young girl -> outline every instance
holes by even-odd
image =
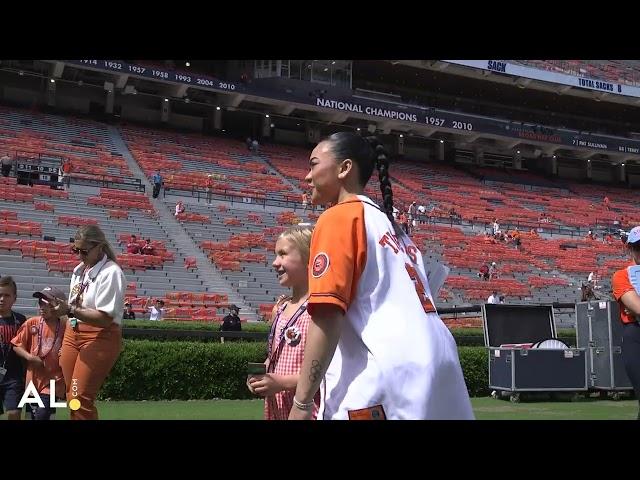
[[[265,420],[286,420],[293,405],[294,392],[299,378],[299,373],[303,355],[309,318],[307,311],[309,250],[312,231],[307,227],[292,227],[281,234],[276,243],[275,249],[276,257],[272,265],[277,273],[280,285],[291,289],[291,297],[281,298],[276,308],[269,338],[268,358],[265,362],[267,369],[266,375],[253,375],[248,377],[247,386],[252,393],[265,397]],[[310,413],[312,418],[316,416],[319,403],[319,395],[317,395]]]
[[[50,398],[54,393],[50,391],[50,380],[55,380],[55,393],[57,399],[65,398],[66,392],[62,369],[59,364],[59,353],[66,328],[66,320],[58,316],[51,303],[56,300],[65,300],[66,296],[62,291],[54,287],[46,287],[41,292],[36,292],[32,295],[39,301],[40,316],[30,318],[22,325],[11,342],[16,355],[27,361],[26,386],[31,382],[37,390],[44,407],[40,407],[36,404],[31,404],[31,420],[49,420],[51,415],[55,414],[55,408],[50,408]]]
[[[393,220],[393,195],[389,178],[389,160],[383,145],[374,137],[365,138],[351,132],[339,132],[320,142],[310,155],[310,171],[305,180],[313,187],[311,202],[317,204],[334,203],[318,219],[311,242],[308,310],[311,317],[303,361],[290,415],[291,419],[309,419],[315,406],[313,399],[320,388],[322,395],[318,418],[328,419],[473,419],[473,414],[454,339],[436,311],[419,249]],[[383,206],[378,205],[362,194],[374,168],[378,170]]]

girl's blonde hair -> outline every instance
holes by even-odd
[[[75,235],[75,240],[86,242],[95,245],[100,245],[103,253],[111,260],[116,263],[117,263],[116,255],[107,240],[102,230],[96,225],[82,225],[77,231]]]
[[[307,226],[295,226],[287,229],[280,234],[278,238],[283,238],[293,243],[300,253],[304,263],[308,265],[310,253],[310,246],[313,229]]]

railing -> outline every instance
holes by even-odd
[[[266,340],[268,337],[268,332],[244,332],[209,330],[156,329],[138,328],[128,328],[125,323],[123,330],[123,335],[128,338],[149,338],[166,337],[174,339],[186,338],[205,339],[216,340],[222,338],[234,338],[250,340]],[[472,306],[455,307],[444,307],[438,308],[439,316],[457,319],[459,314],[474,313],[481,313],[481,305],[470,305]],[[562,303],[554,302],[552,305],[555,310],[571,309],[572,312],[575,311],[575,303]],[[566,312],[557,312],[560,313],[568,313]]]
[[[26,151],[22,150],[16,150],[13,157],[14,161],[22,160],[26,160],[39,163],[45,161],[51,162],[60,165],[66,160],[66,157],[47,153]]]
[[[86,174],[87,175],[92,175],[92,178],[80,177],[76,177],[73,172],[70,176],[70,183],[79,185],[98,186],[108,188],[115,187],[122,190],[130,190],[144,193],[147,189],[140,179],[136,178],[108,174],[104,175]]]
[[[208,192],[204,189],[194,186],[190,190],[170,188],[168,187],[163,188],[163,198],[169,195],[189,197],[197,199],[198,203],[211,200],[228,201],[233,205],[235,203],[248,204],[260,206],[264,209],[268,206],[272,206],[284,208],[288,208],[304,210],[301,200],[294,200],[289,196],[268,193],[263,196],[258,196],[240,193],[236,190],[218,189],[214,192]],[[325,209],[316,206],[314,211],[320,212]]]

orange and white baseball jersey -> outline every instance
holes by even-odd
[[[622,296],[629,291],[636,291],[636,289],[632,283],[629,273],[629,268],[635,267],[635,263],[631,263],[628,267],[619,270],[614,273],[611,284],[614,298],[618,302],[620,309],[620,316],[621,320],[624,324],[637,322],[636,318],[633,314],[624,304],[621,300]]]
[[[312,235],[309,277],[310,295],[308,309],[312,316],[316,304],[334,304],[346,313],[336,351],[320,387],[321,395],[319,419],[349,419],[349,412],[382,405],[386,419],[473,419],[473,413],[453,337],[436,312],[420,252],[407,236],[397,237],[389,220],[374,202],[364,196],[356,196],[323,212],[319,218]]]

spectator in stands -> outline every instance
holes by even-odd
[[[290,228],[278,236],[275,248],[276,257],[272,265],[277,272],[280,285],[291,289],[291,295],[280,300],[276,305],[268,346],[267,364],[267,374],[263,376],[250,376],[246,382],[251,392],[265,397],[265,420],[286,420],[293,406],[294,392],[298,382],[300,370],[302,364],[308,326],[310,317],[307,311],[308,291],[308,275],[309,253],[312,232],[311,228],[298,226]],[[318,391],[314,399],[312,418],[316,417],[320,399]]]
[[[420,252],[392,218],[393,195],[389,174],[389,158],[384,146],[376,137],[363,137],[353,132],[338,132],[320,142],[310,154],[310,170],[305,179],[312,187],[312,201],[316,204],[335,203],[334,207],[323,212],[316,223],[310,249],[309,301],[308,310],[311,316],[303,361],[289,419],[310,419],[315,405],[313,400],[323,380],[322,397],[324,419],[472,419],[473,415],[454,340],[435,310]],[[373,170],[377,169],[383,203],[382,208],[363,195]],[[388,319],[394,318],[393,328],[389,328]]]
[[[2,276],[0,280],[0,369],[0,415],[6,410],[8,420],[21,420],[21,409],[17,408],[24,391],[24,369],[21,361],[14,351],[11,342],[21,326],[27,320],[25,316],[12,310],[17,298],[17,285],[11,276]]]
[[[498,223],[497,219],[498,218],[494,219],[492,227],[493,231],[493,235],[496,236],[500,233],[500,227]]]
[[[251,143],[251,148],[254,153],[257,154],[259,149],[259,143],[257,139],[253,139]]]
[[[530,236],[533,238],[539,238],[539,235],[536,229],[535,228],[531,228],[530,232]]]
[[[61,181],[64,187],[65,183],[67,188],[69,188],[70,184],[71,174],[74,170],[72,162],[69,160],[65,160],[67,161],[64,161],[61,167]]]
[[[153,255],[155,254],[155,250],[151,242],[150,238],[147,238],[145,243],[142,247],[140,252],[144,255]]]
[[[150,297],[146,300],[144,308],[149,312],[150,316],[149,320],[154,321],[161,321],[166,313],[166,309],[164,307],[165,302],[161,299],[156,299],[154,305],[150,306],[149,305],[151,299]]]
[[[209,174],[207,177],[206,183],[207,203],[211,205],[212,194],[214,186],[214,178],[213,174]]]
[[[417,206],[415,201],[413,201],[409,206],[407,210],[407,215],[409,222],[413,224],[413,220],[415,219],[417,211]]]
[[[131,303],[127,302],[126,301],[123,315],[123,319],[126,320],[135,320],[135,312],[133,311]]]
[[[49,420],[51,415],[55,414],[55,409],[50,406],[50,396],[55,394],[55,399],[64,399],[66,395],[63,373],[59,363],[59,354],[68,318],[60,316],[53,307],[55,299],[65,301],[66,295],[59,289],[55,287],[46,287],[32,295],[38,299],[39,315],[28,319],[20,328],[11,342],[15,353],[25,361],[27,367],[25,385],[32,383],[43,403],[43,408],[36,403],[30,403],[31,420]],[[55,391],[51,393],[50,386],[50,380],[55,380]]]
[[[418,217],[419,221],[424,223],[425,221],[426,212],[427,212],[426,206],[422,205],[420,205],[417,207]]]
[[[489,268],[489,273],[490,279],[497,279],[498,277],[498,271],[496,262],[494,261]]]
[[[494,236],[493,236],[488,232],[486,232],[484,236],[484,243],[489,244],[496,244],[496,240]]]
[[[408,236],[410,233],[410,229],[407,216],[404,212],[401,212],[399,216],[398,220],[404,231]]]
[[[487,302],[489,304],[498,304],[499,302],[499,296],[497,290],[493,290],[492,294],[488,297]]]
[[[582,283],[581,288],[581,301],[587,301],[596,300],[597,298],[593,289],[593,286],[588,282],[586,283]]]
[[[12,167],[12,161],[9,155],[5,154],[0,160],[2,176],[7,178],[10,174]]]
[[[609,196],[605,196],[603,200],[604,205],[607,210],[610,211],[610,201],[608,197]]]
[[[74,252],[80,256],[81,262],[74,270],[71,276],[69,302],[56,301],[55,309],[59,316],[68,315],[70,319],[66,329],[61,352],[60,361],[67,389],[67,401],[80,401],[79,410],[70,410],[70,418],[74,420],[99,419],[95,401],[98,391],[121,353],[122,341],[121,327],[126,283],[126,279],[117,262],[115,254],[101,229],[95,225],[86,225],[79,228],[75,235]]]
[[[499,304],[504,304],[505,302],[505,295],[500,295],[499,298]]]
[[[516,249],[518,250],[520,248],[521,242],[521,236],[519,231],[517,227],[516,227],[512,233],[511,236]]]
[[[152,178],[153,184],[153,198],[157,198],[159,195],[163,182],[162,176],[160,175],[159,171],[156,171],[153,176]]]
[[[392,215],[394,219],[397,219],[400,212],[394,205]]]
[[[239,316],[239,308],[235,305],[231,305],[229,308],[229,314],[224,317],[222,323],[220,327],[220,331],[242,331],[241,320]],[[224,337],[222,337],[220,341],[224,342]]]
[[[448,213],[449,213],[449,217],[451,222],[452,222],[458,219],[458,214],[456,211],[454,206],[451,206],[451,207]]]
[[[613,238],[611,234],[612,233],[607,233],[607,234],[603,236],[603,243],[610,245],[613,243]]]
[[[308,194],[305,192],[303,192],[302,197],[302,204],[303,210],[305,210],[307,209],[308,201]]]
[[[485,263],[483,263],[479,270],[478,275],[478,277],[484,280],[485,281],[489,280],[490,277],[489,272],[489,266]]]
[[[180,199],[175,206],[175,211],[174,215],[177,216],[185,212],[185,207],[182,201]]]
[[[595,286],[596,282],[596,275],[592,270],[589,275],[587,280],[590,285]]]
[[[130,241],[126,244],[127,253],[134,254],[136,254],[140,253],[140,246],[138,243],[136,235],[131,235]]]
[[[624,326],[622,346],[622,353],[627,375],[630,380],[635,392],[636,397],[640,402],[640,285],[638,285],[638,275],[633,273],[640,263],[640,226],[636,226],[629,233],[627,240],[627,246],[632,262],[629,266],[619,270],[612,275],[612,289],[614,299],[618,302],[620,309],[620,319]],[[639,409],[638,417],[640,421],[640,411]]]
[[[252,151],[252,143],[253,141],[251,137],[247,137],[246,141],[247,149],[250,151]]]
[[[586,238],[588,240],[596,240],[597,236],[598,235],[594,234],[592,230],[589,230],[587,235]]]

